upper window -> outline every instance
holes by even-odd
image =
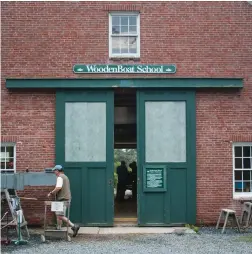
[[[16,168],[15,162],[16,157],[16,153],[15,144],[13,143],[2,143],[1,146],[1,172],[15,172]]]
[[[139,13],[110,13],[109,18],[109,57],[140,57],[140,17]]]
[[[234,197],[241,197],[252,196],[252,143],[247,143],[243,142],[245,143],[234,143],[233,146],[233,160],[234,180]]]

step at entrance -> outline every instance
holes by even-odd
[[[114,227],[136,227],[137,225],[137,218],[127,217],[129,218],[125,217],[127,218],[115,218],[114,221]]]

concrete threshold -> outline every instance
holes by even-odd
[[[182,234],[195,233],[194,231],[185,227],[128,227],[124,226],[122,227],[116,226],[118,227],[80,227],[78,234],[93,234],[97,235],[118,234]],[[69,229],[69,233],[73,232],[71,231],[73,230]]]

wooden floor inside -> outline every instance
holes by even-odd
[[[115,200],[114,207],[115,207],[114,214],[114,223],[117,224],[137,224],[137,202],[136,200],[128,199],[120,202],[119,202]]]

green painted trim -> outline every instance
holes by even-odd
[[[187,222],[190,224],[195,224],[196,222],[196,208],[197,204],[196,199],[197,194],[196,185],[196,95],[195,91],[190,91],[192,92],[188,95],[187,104],[187,113],[186,113],[188,129],[189,127],[190,131],[190,135],[187,135],[186,139],[188,156],[187,155],[188,161],[188,167],[189,171],[190,169],[192,170],[187,173],[187,183],[190,183],[190,186],[187,187],[187,199],[191,205],[187,205]]]
[[[140,136],[141,131],[139,127],[140,123],[140,91],[138,90],[136,95],[137,105],[136,104],[137,114],[136,118],[137,124],[137,222],[139,226],[142,224],[141,221],[141,197],[142,193],[141,189],[142,184],[140,180],[141,172],[141,165],[140,160],[141,162],[141,157],[140,153],[142,149],[141,150],[140,139],[141,141]]]
[[[106,142],[107,166],[107,179],[112,182],[111,186],[108,191],[107,198],[107,204],[109,208],[107,210],[107,226],[113,226],[114,220],[114,92],[112,91],[107,91],[106,112],[106,131],[107,137]]]
[[[65,95],[63,91],[57,91],[56,94],[56,116],[55,127],[56,125],[55,132],[55,164],[63,164],[61,163],[65,162],[65,156],[64,149],[61,148],[64,147],[65,147],[65,124],[61,124],[65,122]]]
[[[26,88],[79,88],[108,88],[125,87],[146,88],[209,88],[243,88],[243,78],[160,78],[156,77],[146,78],[140,77],[142,78],[135,78],[129,79],[117,78],[83,79],[18,79],[6,78],[6,88],[10,89],[17,88],[23,89]]]

